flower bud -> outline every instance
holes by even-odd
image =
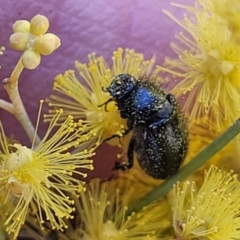
[[[15,32],[17,33],[12,34],[9,39],[10,45],[14,50],[22,51],[26,49],[28,41],[28,37],[23,33],[19,32]]]
[[[28,50],[24,51],[24,52],[22,56],[22,62],[25,68],[30,69],[35,69],[40,63],[41,58],[39,53],[32,50]]]
[[[30,23],[28,21],[24,20],[19,20],[15,22],[12,27],[13,28],[13,32],[17,33],[16,32],[22,33],[29,32],[30,28]]]
[[[31,33],[38,36],[39,35],[46,33],[49,27],[49,22],[47,18],[44,16],[39,14],[35,16],[31,19],[30,32]]]
[[[51,33],[47,33],[37,38],[35,42],[35,50],[41,54],[44,55],[48,55],[50,54],[59,47],[61,43],[59,38],[55,35]]]

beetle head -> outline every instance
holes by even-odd
[[[113,99],[117,101],[122,99],[128,95],[129,95],[136,85],[137,84],[137,80],[132,76],[128,74],[120,74],[113,80],[107,90],[111,95],[113,98]]]

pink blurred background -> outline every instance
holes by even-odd
[[[50,26],[49,31],[57,35],[61,38],[61,47],[55,52],[49,56],[44,56],[39,67],[34,70],[24,70],[20,78],[19,89],[24,103],[33,123],[35,123],[39,106],[39,100],[47,98],[52,92],[52,86],[54,77],[58,74],[70,69],[74,69],[74,61],[78,60],[82,62],[88,62],[87,55],[94,51],[99,55],[103,55],[110,64],[112,52],[119,47],[127,48],[131,48],[138,52],[144,53],[145,57],[148,59],[155,55],[157,64],[162,64],[165,56],[175,56],[169,45],[181,28],[162,12],[162,8],[168,10],[181,19],[183,15],[183,10],[170,5],[170,1],[166,0],[123,0],[119,1],[109,0],[44,0],[40,1],[26,0],[8,0],[1,4],[0,15],[1,22],[0,35],[0,44],[6,47],[4,55],[0,57],[0,80],[10,76],[11,72],[18,60],[21,53],[14,51],[9,47],[8,40],[12,32],[12,24],[17,20],[23,19],[30,20],[35,14],[42,14],[48,17],[50,21]],[[116,156],[113,150],[111,153],[106,146],[101,146],[97,152],[96,163],[96,171],[90,173],[90,177],[108,176],[111,172]],[[0,118],[8,135],[12,134],[23,143],[30,146],[30,143],[20,124],[15,119],[12,115],[0,108]],[[194,0],[175,0],[176,3],[189,5],[193,5]],[[0,86],[0,98],[8,100],[8,96],[2,86]],[[40,137],[44,134],[47,124],[41,123],[40,128]],[[47,111],[47,106],[42,110]]]

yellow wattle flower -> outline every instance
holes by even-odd
[[[213,13],[203,11],[199,5],[196,5],[196,8],[181,6],[188,11],[190,16],[185,18],[181,21],[175,18],[171,13],[165,12],[181,26],[185,29],[187,33],[182,33],[178,36],[179,44],[172,44],[173,50],[178,54],[178,58],[174,59],[166,59],[166,67],[159,67],[159,70],[168,72],[179,78],[179,82],[177,83],[172,91],[177,97],[183,97],[185,102],[184,107],[184,111],[188,116],[191,124],[201,118],[208,120],[215,123],[215,127],[214,131],[221,132],[240,116],[240,106],[237,101],[240,97],[240,64],[239,60],[240,52],[240,45],[236,43],[231,36],[231,32],[222,24],[222,20]]]
[[[8,145],[1,122],[0,124],[0,194],[4,196],[3,203],[11,202],[15,207],[7,216],[5,223],[6,231],[16,239],[21,227],[24,223],[29,210],[37,217],[40,227],[47,219],[53,229],[62,230],[67,227],[64,221],[65,218],[73,218],[72,214],[75,210],[74,201],[68,197],[68,193],[77,195],[85,189],[83,181],[75,177],[86,178],[86,173],[82,172],[81,169],[93,169],[91,157],[94,155],[94,147],[89,146],[84,142],[89,139],[89,135],[81,135],[81,129],[78,124],[74,123],[73,118],[70,116],[61,124],[51,137],[52,132],[62,113],[61,109],[54,116],[45,135],[39,144],[30,148],[19,144]],[[71,153],[70,149],[81,145],[85,147],[79,152]]]
[[[194,182],[187,181],[182,184],[178,182],[174,187],[173,204],[172,208],[173,214],[173,226],[178,240],[179,239],[208,239],[212,240],[233,239],[239,239],[240,234],[240,230],[239,226],[240,222],[240,217],[239,213],[240,205],[240,200],[239,196],[240,192],[240,185],[236,175],[231,172],[226,172],[219,170],[212,165],[209,170],[205,172],[204,180],[201,186],[197,186]]]
[[[156,240],[157,238],[166,228],[164,217],[168,215],[170,212],[168,208],[168,203],[165,201],[160,201],[143,208],[143,210],[136,214],[132,212],[132,215],[125,218],[129,197],[130,195],[134,194],[134,189],[128,184],[125,185],[125,189],[118,188],[118,182],[113,180],[111,181],[101,183],[99,179],[93,179],[87,187],[86,192],[80,193],[80,198],[75,203],[78,214],[80,217],[80,222],[74,223],[74,229],[71,225],[64,233],[59,233],[59,239],[63,240],[67,239],[76,240],[80,239],[89,240],[136,240]]]
[[[234,37],[236,37],[236,40],[239,41],[240,33],[240,1],[238,0],[199,0],[198,2],[202,5],[203,5],[206,10],[212,12],[221,18],[222,22],[222,24],[226,24],[229,29]]]
[[[128,204],[132,204],[136,201],[141,198],[156,187],[164,181],[160,179],[155,179],[147,174],[145,172],[139,165],[136,154],[135,153],[134,160],[134,164],[132,168],[127,171],[124,171],[120,170],[117,172],[118,178],[118,184],[120,189],[124,189],[127,183],[128,184],[134,189],[134,194],[130,195],[129,197]]]
[[[216,123],[213,123],[208,120],[207,121],[202,118],[196,120],[189,128],[189,146],[187,154],[183,164],[185,164],[192,160],[192,159],[206,147],[215,139],[220,135],[216,132],[214,128]],[[226,171],[233,170],[238,173],[240,169],[239,161],[240,157],[239,152],[240,152],[239,145],[239,138],[237,137],[229,143],[223,148],[219,151],[202,166],[197,170],[198,174],[206,168],[210,168],[210,165],[214,165],[221,169]]]
[[[47,120],[51,118],[53,109],[64,108],[64,113],[62,118],[69,114],[73,116],[75,120],[79,120],[84,123],[87,131],[91,131],[96,134],[95,141],[100,143],[105,139],[115,135],[122,136],[123,131],[127,128],[126,121],[121,118],[118,110],[114,102],[111,102],[106,105],[104,103],[110,99],[110,94],[103,90],[110,84],[114,77],[122,73],[128,73],[134,76],[145,75],[149,75],[154,63],[154,59],[149,60],[145,60],[142,54],[137,53],[132,50],[127,49],[124,51],[120,47],[118,50],[113,52],[112,62],[112,66],[108,66],[103,57],[97,57],[94,53],[89,55],[89,63],[87,64],[76,62],[76,67],[80,75],[79,80],[75,72],[71,70],[67,71],[62,75],[58,75],[55,79],[53,90],[54,89],[56,93],[49,99],[50,113],[44,118]],[[119,143],[118,139],[111,139],[112,143],[117,144]]]
[[[13,203],[9,201],[5,202],[6,197],[5,192],[1,191],[0,192],[0,239],[5,239],[6,232],[5,230],[5,226],[4,224],[6,220],[8,215],[12,213],[15,207]]]

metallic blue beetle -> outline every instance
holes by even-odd
[[[116,102],[120,113],[121,117],[128,119],[128,128],[125,133],[127,134],[129,131],[133,130],[133,136],[130,142],[127,155],[128,157],[128,164],[117,162],[115,168],[124,170],[129,169],[133,166],[133,161],[134,149],[137,154],[139,164],[146,173],[154,178],[160,179],[164,179],[174,175],[177,171],[186,154],[188,146],[188,133],[184,117],[174,96],[170,94],[166,94],[163,89],[146,78],[136,79],[132,76],[128,74],[120,74],[115,78],[107,89],[112,97],[111,100]]]

